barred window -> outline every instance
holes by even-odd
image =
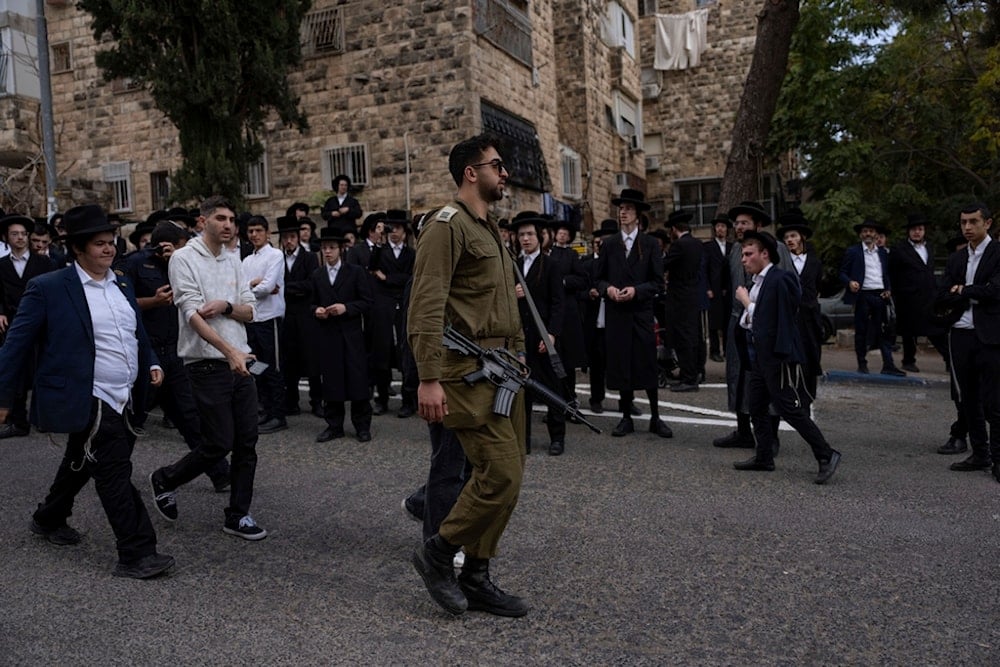
[[[129,161],[109,163],[102,166],[103,181],[110,186],[111,201],[110,212],[133,212],[133,191],[130,165]]]
[[[67,41],[54,43],[51,46],[51,69],[52,73],[69,72],[72,68],[71,43]]]
[[[247,170],[246,179],[243,185],[243,194],[248,198],[263,198],[268,196],[268,185],[266,159],[266,153],[261,155],[259,159],[248,165]]]
[[[581,159],[579,153],[565,146],[560,146],[563,184],[563,195],[568,198],[580,198],[582,195],[582,182]]]
[[[152,210],[160,210],[168,208],[170,200],[170,187],[169,172],[165,171],[150,172],[150,186]]]
[[[301,29],[301,37],[303,56],[344,53],[344,25],[342,7],[337,7],[310,12],[304,17]]]
[[[528,4],[526,0],[475,0],[474,4],[476,33],[524,64],[531,66],[533,62],[531,31],[531,23],[528,11]]]
[[[348,144],[326,148],[322,153],[321,172],[325,183],[330,184],[332,190],[332,179],[338,175],[344,174],[349,177],[353,186],[363,186],[369,184],[369,169],[368,148],[366,144],[360,143],[356,144]]]

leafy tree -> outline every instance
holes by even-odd
[[[147,89],[157,107],[177,126],[184,163],[171,182],[178,201],[221,193],[242,204],[242,188],[248,165],[259,158],[263,149],[257,137],[268,115],[274,111],[285,124],[304,130],[307,122],[287,84],[287,70],[301,62],[300,26],[311,0],[212,0],[173,0],[167,3],[150,0],[79,0],[78,6],[93,17],[92,29],[96,39],[109,45],[97,54],[97,62],[106,79],[128,78]]]

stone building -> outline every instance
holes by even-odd
[[[503,156],[510,169],[509,197],[498,205],[501,215],[531,208],[581,220],[586,230],[613,213],[610,201],[624,186],[646,190],[661,217],[677,203],[709,214],[713,189],[721,178],[732,120],[753,49],[755,14],[744,2],[720,4],[696,0],[508,0],[424,0],[388,5],[370,0],[316,0],[302,27],[303,64],[288,76],[311,126],[304,134],[270,121],[263,136],[265,156],[247,171],[246,191],[251,209],[272,218],[294,201],[323,202],[337,173],[350,175],[365,210],[404,208],[417,212],[441,204],[455,189],[447,173],[447,152],[456,141],[485,130],[500,134],[508,143]],[[181,165],[176,131],[143,90],[126,81],[105,82],[93,61],[98,46],[90,30],[90,18],[68,0],[47,0],[60,208],[95,199],[126,218],[138,219],[170,203],[169,174]],[[652,70],[656,13],[690,11],[703,5],[709,8],[708,47],[699,66],[677,71]],[[31,22],[34,2],[22,0],[9,10]],[[13,141],[0,133],[0,156]]]

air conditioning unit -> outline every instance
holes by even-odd
[[[642,86],[642,97],[646,100],[658,99],[661,92],[661,88],[659,84],[653,83],[651,84],[646,84]]]
[[[615,188],[625,188],[629,187],[629,178],[627,173],[615,173]]]
[[[658,171],[660,168],[660,156],[645,156],[645,167],[646,171]]]

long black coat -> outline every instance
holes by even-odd
[[[563,321],[561,327],[562,333],[556,345],[564,366],[568,370],[586,366],[586,350],[583,329],[583,320],[579,303],[585,297],[590,285],[590,279],[577,252],[570,248],[553,247],[549,256],[552,261],[557,264],[562,277],[563,299]]]
[[[654,303],[663,286],[663,263],[658,240],[639,231],[630,253],[626,256],[624,242],[620,234],[609,235],[603,243],[595,272],[598,292],[606,298],[609,285],[620,289],[631,286],[636,290],[635,298],[626,302],[617,302],[607,299],[605,312],[607,359],[606,385],[612,389],[653,389],[657,387],[656,346],[654,324]]]
[[[386,277],[385,281],[374,278],[374,305],[368,316],[366,325],[370,327],[370,346],[372,368],[382,370],[393,368],[401,368],[401,351],[400,346],[406,334],[403,328],[403,289],[412,276],[415,259],[415,250],[404,245],[397,259],[390,245],[386,245],[378,252],[372,270],[381,271]]]
[[[894,246],[889,254],[888,263],[893,298],[896,307],[897,331],[902,336],[921,336],[929,333],[929,319],[936,289],[936,280],[934,274],[934,256],[932,247],[927,243],[928,262],[925,264],[911,243],[906,239]]]
[[[558,264],[549,256],[540,254],[532,263],[525,280],[540,317],[549,334],[558,338],[562,335],[566,301],[562,287],[563,277]],[[518,307],[525,336],[525,344],[529,359],[536,355],[541,338],[533,317],[530,311],[526,298],[518,298]],[[517,267],[523,271],[524,257],[517,257]],[[564,366],[568,368],[566,361],[562,359]]]
[[[313,313],[318,306],[324,307],[337,303],[343,303],[346,307],[345,314],[323,320],[313,317],[311,326],[312,348],[319,352],[319,368],[322,378],[323,398],[328,401],[343,401],[366,400],[369,396],[368,366],[362,322],[362,315],[369,311],[374,300],[369,279],[363,269],[342,261],[335,284],[331,286],[325,265],[320,267],[312,274],[310,281],[310,294]]]
[[[732,295],[731,293],[728,256],[734,244],[726,241],[724,253],[715,240],[712,239],[703,243],[705,259],[707,287],[714,295],[709,301],[709,307],[708,316],[710,329],[715,330],[724,329],[728,322]]]
[[[817,253],[810,250],[806,256],[806,261],[802,271],[799,275],[799,281],[801,292],[801,300],[798,313],[798,320],[804,355],[803,372],[814,377],[821,375],[822,332],[821,315],[818,299],[818,287],[822,272],[822,263]],[[794,273],[794,265],[782,267]],[[810,383],[811,392],[815,397],[815,385]]]
[[[46,257],[29,253],[27,262],[22,276],[18,276],[10,255],[0,258],[0,314],[7,317],[9,326],[16,314],[18,306],[29,280],[37,276],[53,271],[58,268],[53,261]]]
[[[300,377],[304,375],[315,375],[314,369],[307,368],[310,357],[310,331],[315,318],[311,290],[311,276],[319,267],[319,260],[316,254],[301,246],[290,270],[285,263],[284,277],[286,310],[282,325],[282,334],[280,339],[283,355],[283,363],[286,368],[292,368]]]

